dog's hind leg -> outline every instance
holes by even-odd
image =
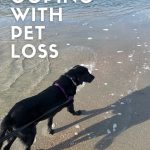
[[[7,130],[5,130],[1,129],[0,138],[0,139],[4,137]],[[0,150],[3,145],[3,142],[4,141],[0,142]]]
[[[29,127],[23,130],[19,133],[19,137],[24,144],[25,144],[26,148],[26,150],[30,150],[35,138],[36,132],[36,127],[34,126],[29,126]]]
[[[54,130],[52,129],[53,117],[53,116],[49,118],[48,121],[48,130],[49,134],[53,134],[52,135],[54,134]]]
[[[0,130],[0,139],[2,139],[4,138],[6,133],[10,130],[13,123],[13,119],[9,116],[11,115],[6,115],[8,116],[4,116],[6,117],[2,120],[0,128],[1,132]],[[3,145],[3,142],[6,140],[3,141],[3,140],[0,142],[0,150]]]
[[[16,139],[15,135],[14,137],[12,137],[6,141],[8,141],[8,143],[4,148],[3,150],[9,150],[11,146]]]

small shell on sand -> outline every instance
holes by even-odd
[[[107,114],[109,114],[108,110],[106,113]]]
[[[127,57],[130,58],[134,57],[133,56],[133,54],[131,54]]]
[[[119,116],[123,115],[121,114],[123,113],[118,113]]]
[[[113,125],[113,128],[117,128],[117,124],[115,122]]]
[[[130,94],[132,93],[132,90],[128,90],[127,93]]]
[[[78,129],[80,128],[80,125],[75,125],[75,128]]]
[[[118,64],[122,64],[124,62],[117,62]]]
[[[111,133],[110,129],[107,129],[107,134],[111,134]]]
[[[112,93],[109,95],[113,96],[116,94]]]
[[[76,133],[75,131],[74,135],[78,135],[77,131]]]
[[[116,107],[116,105],[111,105],[112,108]]]
[[[52,129],[55,129],[56,125],[54,122],[52,125]]]
[[[124,97],[123,93],[122,95],[121,93],[120,97]]]
[[[117,127],[117,124],[115,122],[113,125],[113,132],[115,132]]]
[[[122,102],[119,104],[123,105],[126,103]]]

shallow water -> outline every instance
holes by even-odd
[[[107,0],[94,0],[90,3],[88,4],[84,4],[80,1],[77,1],[77,3],[75,3],[71,0],[68,0],[68,3],[66,4],[63,3],[59,4],[58,5],[56,0],[48,2],[47,4],[44,4],[42,0],[38,3],[36,4],[32,4],[28,1],[26,0],[20,4],[16,4],[11,1],[13,0],[1,0],[0,3],[0,14],[2,15],[6,14],[6,15],[10,14],[10,7],[19,7],[23,8],[30,7],[52,7],[56,8],[58,7],[62,7],[66,10],[64,11],[75,13],[76,15],[84,17],[84,15],[89,14],[87,15],[92,15],[109,16],[115,16],[123,14],[128,14],[128,13],[150,8],[150,1],[148,0]]]

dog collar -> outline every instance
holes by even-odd
[[[67,94],[61,85],[57,83],[54,83],[54,85],[58,87],[62,92],[65,96],[67,100],[72,100],[73,98],[73,96],[68,96]]]
[[[65,75],[67,78],[71,80],[73,84],[77,87],[77,83],[72,79],[73,78],[68,75]]]

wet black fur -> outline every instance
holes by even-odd
[[[55,107],[62,105],[67,100],[64,94],[60,89],[60,88],[56,86],[53,83],[53,85],[47,88],[47,89],[36,95],[22,100],[14,105],[3,120],[1,124],[1,129],[0,138],[4,137],[8,133],[13,132],[14,129],[17,129],[35,120],[41,116],[46,112],[54,108]],[[54,115],[59,112],[59,111],[65,107],[67,107],[67,109],[71,114],[76,115],[80,115],[82,111],[76,111],[75,112],[73,102],[74,104],[74,99],[73,99],[65,105],[59,108],[52,113],[49,113],[44,116],[35,122],[31,125],[18,132],[17,135],[13,136],[8,139],[7,138],[8,143],[4,148],[4,150],[9,150],[11,146],[17,137],[21,139],[21,140],[26,146],[26,150],[30,150],[31,146],[33,143],[36,133],[36,125],[37,125],[39,121],[43,120],[48,119],[48,126],[49,132],[50,134],[54,134],[54,130],[52,128],[52,124]],[[73,98],[76,93],[77,88],[73,83],[66,75],[72,78],[76,83],[78,85],[82,84],[83,82],[87,82],[91,83],[94,78],[93,75],[89,73],[88,69],[82,66],[77,65],[70,70],[59,78],[59,79],[54,82],[57,82],[64,89],[68,97],[69,96],[73,96]],[[3,143],[4,142],[0,143],[0,150],[3,144]]]

